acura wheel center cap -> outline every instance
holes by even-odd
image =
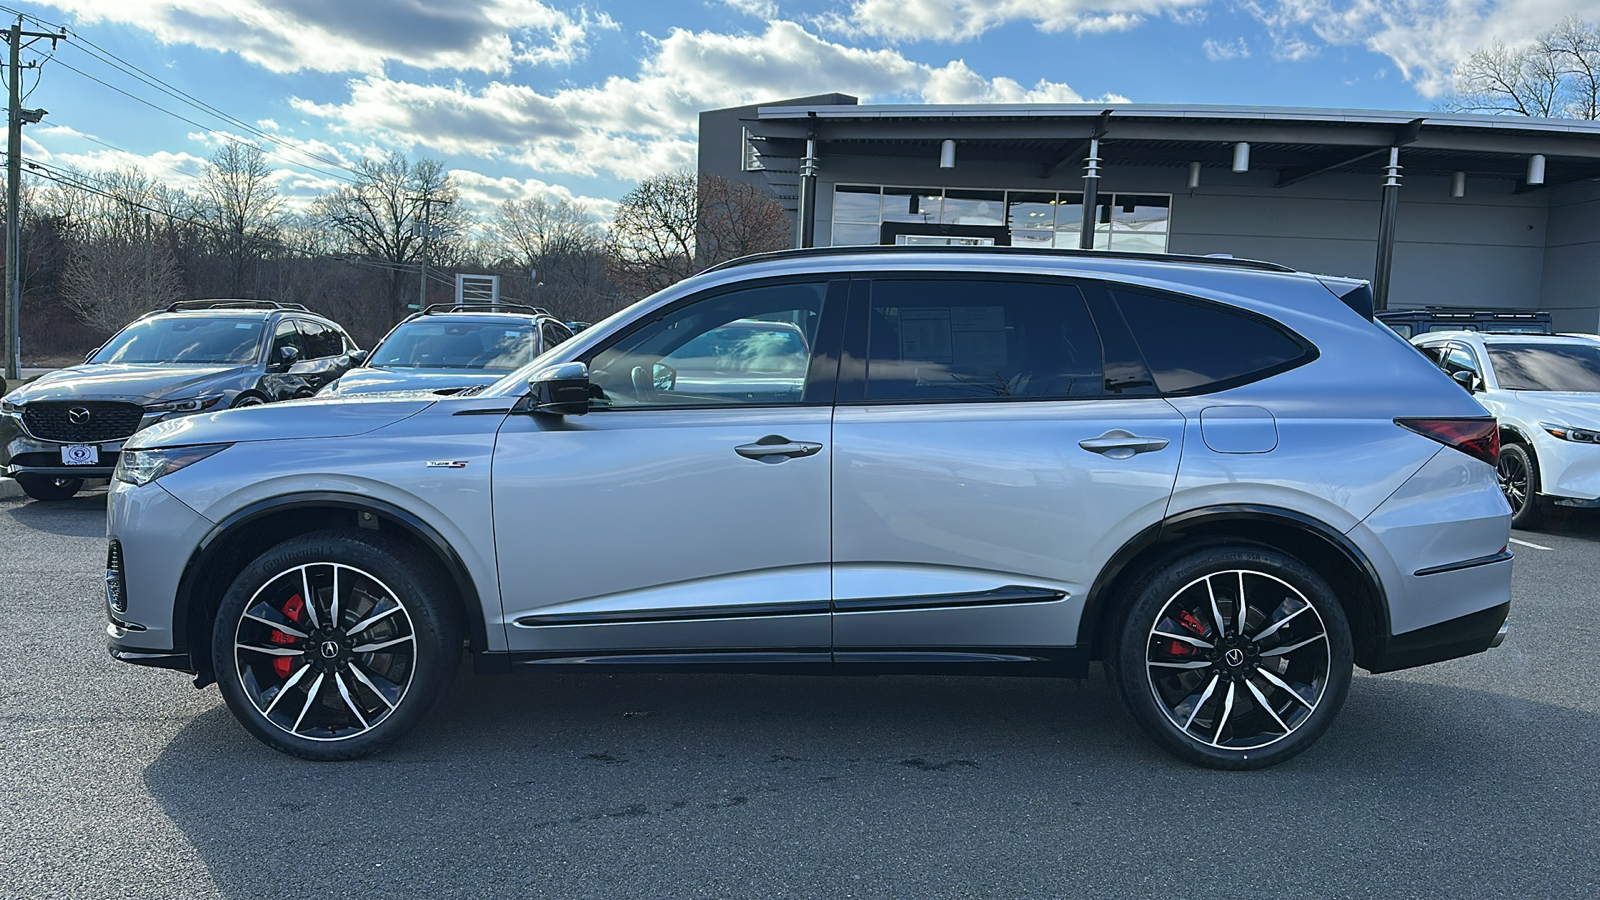
[[[1245,658],[1244,652],[1238,648],[1230,648],[1225,653],[1223,659],[1226,664],[1231,667],[1237,668],[1243,665]]]
[[[322,657],[330,660],[336,658],[339,654],[340,650],[340,646],[338,642],[331,640],[326,640],[320,643],[319,651]]]

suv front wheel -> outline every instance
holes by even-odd
[[[1539,528],[1543,523],[1544,505],[1539,493],[1542,486],[1537,462],[1531,450],[1521,444],[1507,444],[1502,447],[1496,464],[1497,476],[1501,489],[1512,509],[1512,527],[1528,530]]]
[[[237,577],[223,599],[213,628],[212,655],[220,689],[233,714],[257,739],[283,752],[314,760],[349,760],[379,751],[408,732],[438,700],[458,667],[463,638],[440,577],[401,543],[380,534],[333,529],[286,540],[259,557]]]
[[[1343,704],[1351,678],[1354,649],[1346,616],[1327,582],[1295,559],[1268,548],[1241,545],[1212,547],[1182,556],[1160,568],[1137,587],[1114,654],[1113,676],[1133,717],[1159,744],[1181,758],[1216,769],[1250,769],[1268,767],[1295,755],[1319,739]]]

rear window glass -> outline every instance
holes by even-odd
[[[1272,323],[1206,303],[1118,289],[1113,294],[1145,358],[1159,389],[1164,393],[1198,393],[1238,386],[1315,359],[1315,350]]]

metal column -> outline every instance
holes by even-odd
[[[1082,229],[1080,235],[1080,249],[1089,250],[1094,249],[1094,230],[1097,207],[1100,158],[1098,137],[1090,140],[1084,179]]]
[[[1374,310],[1387,310],[1396,229],[1398,205],[1398,192],[1401,182],[1398,146],[1389,149],[1389,161],[1385,169],[1376,261],[1373,283]]]
[[[816,211],[815,211],[817,183],[818,159],[816,155],[816,141],[814,137],[807,137],[806,148],[800,171],[800,201],[797,244],[801,248],[809,248],[815,246],[814,240]]]

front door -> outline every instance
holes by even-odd
[[[1111,555],[1142,529],[1163,519],[1176,477],[1184,430],[1183,416],[1159,396],[1124,330],[1107,336],[1097,328],[1079,288],[1061,279],[882,277],[855,289],[833,432],[835,658],[839,663],[900,660],[1021,660],[1074,644],[1087,592]]]
[[[492,478],[497,556],[509,648],[535,659],[613,658],[736,661],[826,660],[831,639],[829,505],[832,402],[846,282],[774,281],[689,298],[586,353],[593,389],[592,411],[582,416],[513,415],[500,428]]]

